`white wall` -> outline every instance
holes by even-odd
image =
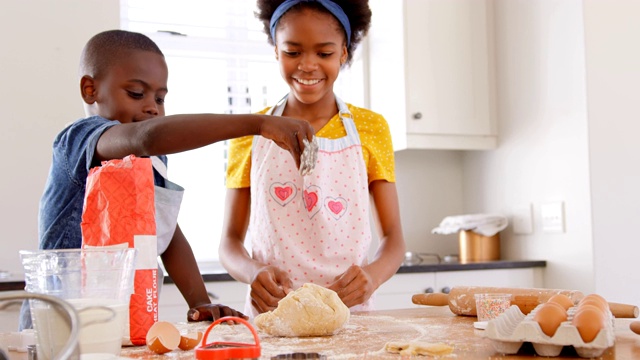
[[[502,255],[511,259],[544,259],[548,261],[544,279],[546,287],[576,289],[588,292],[594,292],[593,253],[589,169],[582,0],[496,0],[495,5],[495,29],[497,108],[500,144],[496,150],[484,152],[466,152],[464,160],[464,188],[465,210],[469,212],[489,211],[512,215],[516,207],[534,205],[534,232],[529,235],[515,235],[510,226],[502,235]],[[565,205],[566,231],[558,234],[544,233],[541,228],[540,205],[550,201],[563,201]]]
[[[515,206],[532,203],[534,207],[534,232],[530,235],[516,235],[509,229],[503,238],[503,254],[510,258],[546,259],[545,286],[599,293],[611,301],[639,304],[640,296],[636,285],[640,280],[636,267],[640,244],[634,225],[640,212],[640,167],[639,163],[640,101],[640,2],[631,0],[496,0],[496,47],[499,136],[501,143],[496,151],[466,153],[464,159],[465,180],[474,173],[475,179],[465,181],[465,210],[488,210],[512,213]],[[544,233],[541,229],[540,205],[549,201],[565,201],[566,231],[561,234]]]
[[[636,228],[640,214],[640,142],[638,138],[640,125],[640,2],[631,0],[584,0],[586,47],[586,61],[590,164],[593,234],[595,245],[595,282],[597,291],[610,295],[614,301],[640,304],[638,260],[640,252],[640,239]]]
[[[0,184],[0,226],[2,230],[0,258],[0,269],[21,271],[18,250],[37,248],[37,216],[38,202],[44,186],[51,158],[51,146],[54,137],[65,124],[83,116],[77,76],[78,61],[83,44],[94,34],[100,31],[120,27],[119,1],[89,0],[4,0],[0,5],[0,91],[0,152],[3,156]]]
[[[442,255],[458,254],[458,235],[447,235],[431,234],[431,230],[437,226],[445,216],[463,214],[463,179],[462,166],[463,152],[457,151],[431,150],[404,150],[396,153],[396,178],[402,223],[407,249],[414,252],[435,253]]]

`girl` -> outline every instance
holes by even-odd
[[[307,282],[312,282],[336,291],[344,303],[353,310],[371,310],[373,292],[397,271],[402,261],[405,248],[400,221],[395,183],[393,147],[387,122],[379,114],[345,103],[334,95],[333,86],[342,66],[351,62],[354,50],[369,28],[371,13],[367,1],[289,0],[259,0],[257,16],[263,23],[270,43],[274,45],[282,76],[290,88],[290,93],[273,107],[262,111],[267,114],[295,117],[308,121],[314,129],[319,148],[315,170],[310,174],[301,176],[286,154],[260,137],[245,137],[231,141],[229,152],[226,210],[219,255],[224,266],[235,279],[252,285],[245,313],[254,315],[274,309],[287,293]],[[370,194],[374,201],[380,235],[380,245],[372,260],[367,259],[372,238],[370,227]],[[251,255],[243,248],[247,228],[252,235]]]

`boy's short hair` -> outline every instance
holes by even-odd
[[[85,46],[82,52],[80,64],[80,76],[87,75],[94,77],[94,78],[102,76],[107,69],[123,56],[127,56],[123,53],[133,50],[149,51],[165,56],[155,42],[145,35],[139,33],[122,30],[109,30],[97,34],[90,39]]]

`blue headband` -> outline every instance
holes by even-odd
[[[332,1],[328,0],[286,0],[275,9],[270,21],[270,30],[271,36],[274,42],[276,41],[275,32],[276,27],[279,20],[290,8],[299,3],[304,2],[318,2],[339,20],[346,33],[347,47],[350,45],[351,29],[349,19],[341,7]]]

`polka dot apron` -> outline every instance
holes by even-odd
[[[272,141],[259,136],[254,137],[252,152],[251,185],[252,192],[250,226],[252,252],[254,259],[287,271],[295,289],[308,282],[326,286],[334,282],[335,277],[343,273],[352,265],[366,266],[371,239],[368,181],[360,140],[352,116],[345,103],[337,98],[340,118],[348,135],[337,139],[317,138],[319,148],[317,162],[312,173],[303,177],[299,173],[289,152],[280,148]],[[269,111],[269,114],[281,116],[286,105],[286,97]],[[352,308],[352,310],[371,310],[371,299],[364,304]],[[246,314],[255,314],[249,299],[245,308]]]

